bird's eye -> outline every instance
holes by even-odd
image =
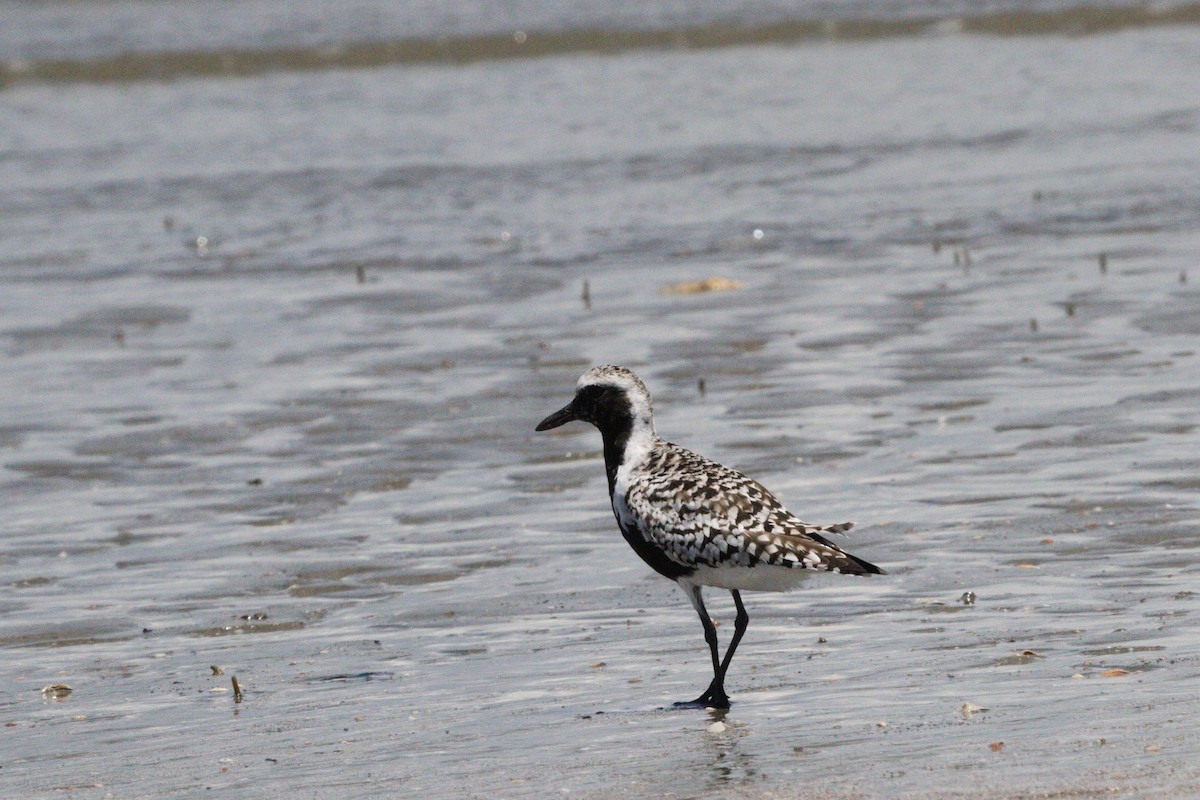
[[[606,395],[613,387],[592,385],[585,388],[578,395],[580,400],[594,403]]]

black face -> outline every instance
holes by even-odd
[[[538,432],[558,427],[572,420],[578,420],[591,423],[605,433],[629,428],[632,420],[631,406],[625,392],[617,387],[609,385],[588,385],[579,390],[571,403],[543,420],[537,427]]]

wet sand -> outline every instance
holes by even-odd
[[[523,60],[90,85],[28,81],[0,91],[0,352],[1,644],[0,771],[7,794],[24,797],[390,797],[403,794],[455,797],[1194,797],[1199,791],[1196,425],[1200,425],[1200,27],[1150,27],[1092,36],[914,36]],[[878,581],[815,576],[796,594],[747,596],[752,623],[728,679],[735,704],[716,733],[713,713],[662,709],[703,689],[709,667],[700,628],[682,593],[641,565],[618,534],[608,509],[598,435],[580,426],[534,435],[535,422],[564,403],[584,368],[609,361],[636,368],[655,394],[659,433],[756,476],[805,520],[859,523],[847,546],[892,573]],[[691,295],[661,294],[663,286],[719,275],[740,288]],[[715,593],[709,608],[729,625],[731,605]],[[42,697],[48,684],[72,686],[65,699]]]

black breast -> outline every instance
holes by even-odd
[[[606,472],[611,502],[617,470],[624,462],[625,450],[634,423],[630,401],[623,390],[612,387],[593,386],[585,388],[579,392],[574,403],[576,412],[579,417],[595,425],[602,434]],[[694,572],[694,568],[683,566],[669,559],[662,550],[651,543],[637,529],[622,525],[618,516],[617,522],[625,539],[637,554],[655,571],[671,579],[687,576]]]
[[[695,570],[691,567],[686,567],[673,561],[666,556],[662,550],[650,542],[636,529],[622,525],[618,517],[618,524],[625,539],[639,557],[658,573],[672,580],[691,575]]]

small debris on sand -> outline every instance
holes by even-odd
[[[964,719],[971,719],[974,715],[988,711],[990,709],[968,702],[964,702],[960,710]]]
[[[739,282],[722,277],[714,277],[706,279],[672,284],[663,287],[659,290],[659,294],[670,295],[692,295],[713,292],[738,290],[743,285]]]

